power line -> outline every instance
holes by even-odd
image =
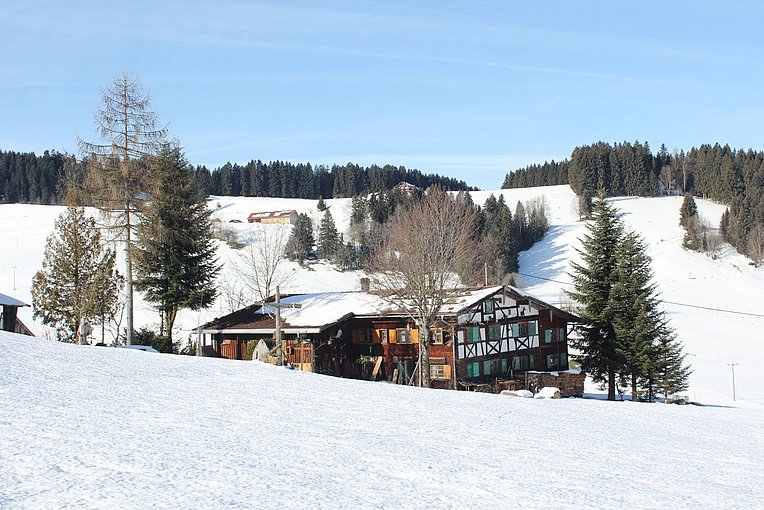
[[[685,303],[664,300],[660,300],[664,303],[673,305],[719,312],[742,315],[747,316],[764,318],[764,314],[723,309]],[[545,281],[548,281],[565,285],[572,286],[572,283],[539,276],[530,274],[517,272],[516,274]]]

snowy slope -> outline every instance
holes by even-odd
[[[730,363],[735,363],[736,391],[738,400],[764,405],[764,375],[757,367],[758,353],[762,352],[762,331],[764,327],[764,271],[751,267],[746,260],[727,247],[716,260],[681,249],[682,230],[678,223],[681,197],[614,199],[628,225],[642,235],[648,244],[660,293],[665,301],[707,307],[711,310],[665,303],[665,309],[694,367],[689,394],[692,399],[706,402],[727,403],[732,401],[732,375]],[[576,213],[576,197],[567,186],[474,192],[475,203],[483,203],[490,194],[502,194],[513,212],[517,202],[545,196],[550,207],[550,230],[544,239],[520,256],[520,273],[528,291],[547,301],[557,304],[565,301],[563,290],[567,288],[569,263],[576,258],[575,249],[586,229]],[[31,277],[41,266],[44,243],[56,217],[64,209],[59,207],[0,204],[0,291],[30,303]],[[268,198],[212,197],[209,202],[214,218],[245,235],[249,229],[261,228],[245,223],[249,212],[291,209],[310,214],[317,224],[323,214],[316,209],[317,200]],[[293,275],[282,292],[314,292],[358,289],[361,272],[338,272],[323,264],[311,264],[308,270],[289,263]],[[187,339],[197,326],[230,311],[221,298],[213,308],[199,312],[185,311],[178,316],[176,338]],[[340,231],[346,230],[349,223],[350,199],[326,200]],[[725,207],[703,200],[696,200],[700,214],[716,226]],[[157,313],[139,297],[136,303],[137,323],[156,327]],[[236,279],[231,259],[236,257],[235,251],[220,242],[218,253],[226,274]],[[33,323],[31,308],[24,308],[19,314],[27,324]],[[728,313],[720,310],[742,311],[760,315],[743,315]],[[31,324],[37,333],[45,331],[40,325]],[[244,223],[229,223],[232,219]]]
[[[534,400],[473,393],[431,390],[325,377],[264,364],[156,354],[110,348],[71,345],[0,332],[0,508],[407,508],[538,508],[635,509],[760,508],[764,497],[762,407],[701,407],[574,399]]]

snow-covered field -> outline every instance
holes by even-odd
[[[704,407],[573,399],[531,400],[461,392],[435,391],[319,376],[251,362],[152,354],[128,350],[70,345],[0,333],[0,508],[187,508],[247,507],[258,508],[499,508],[764,508],[764,378],[757,362],[762,349],[764,273],[727,248],[715,259],[681,250],[680,197],[615,199],[628,225],[646,238],[665,308],[694,368],[688,394]],[[561,303],[569,266],[585,228],[577,219],[574,196],[567,186],[501,191],[510,206],[543,194],[551,205],[551,228],[544,240],[520,256],[526,289],[551,303]],[[41,266],[44,241],[62,207],[0,204],[0,291],[30,303],[31,278]],[[311,200],[216,197],[209,203],[222,223],[246,233],[246,216],[253,211],[293,209],[321,218]],[[284,292],[357,289],[361,273],[339,273],[320,263],[306,269],[290,266],[294,274]],[[180,314],[176,338],[186,338],[197,325],[228,311],[221,301],[213,310]],[[350,200],[329,200],[339,230],[347,228]],[[716,225],[724,207],[698,199],[700,214]],[[137,324],[153,325],[158,320],[148,304],[137,300]],[[235,251],[221,243],[218,253],[226,268]],[[26,307],[19,315],[38,332],[44,331]],[[731,366],[735,362],[737,402],[732,401]],[[481,204],[490,192],[476,192],[475,201]]]
[[[264,364],[146,353],[132,350],[70,345],[0,332],[0,508],[424,508],[527,508],[636,509],[761,508],[764,500],[762,410],[760,406],[681,406],[577,399],[543,400],[414,388],[320,376]]]

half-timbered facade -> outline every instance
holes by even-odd
[[[273,342],[276,327],[275,306],[253,305],[205,325],[201,332],[202,352],[206,355],[243,359],[247,342],[263,339],[271,343],[273,358],[303,370],[344,377],[383,380],[401,384],[413,384],[417,382],[419,350],[422,339],[414,321],[406,312],[393,305],[381,292],[368,291],[289,295],[281,298],[280,325],[282,345],[277,347]],[[502,381],[523,380],[529,371],[562,372],[568,370],[567,336],[577,317],[533,297],[514,287],[496,286],[451,290],[435,323],[431,325],[429,344],[431,386],[438,388],[454,388],[497,387]]]

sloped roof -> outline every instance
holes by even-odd
[[[14,298],[10,296],[0,293],[0,305],[11,306],[22,307],[29,306],[21,301]]]
[[[319,332],[352,317],[370,318],[381,317],[404,317],[408,314],[390,299],[392,293],[388,291],[357,291],[353,292],[330,292],[281,296],[280,302],[285,305],[299,305],[299,308],[284,307],[281,311],[282,328],[285,332],[304,333]],[[275,329],[275,306],[267,304],[255,304],[213,321],[203,327],[204,332],[266,332]],[[481,302],[488,297],[504,290],[503,286],[449,289],[449,296],[439,312],[442,316],[453,316]],[[518,296],[535,304],[540,308],[551,309],[572,321],[578,318],[539,300],[520,290],[513,287],[505,287]]]

